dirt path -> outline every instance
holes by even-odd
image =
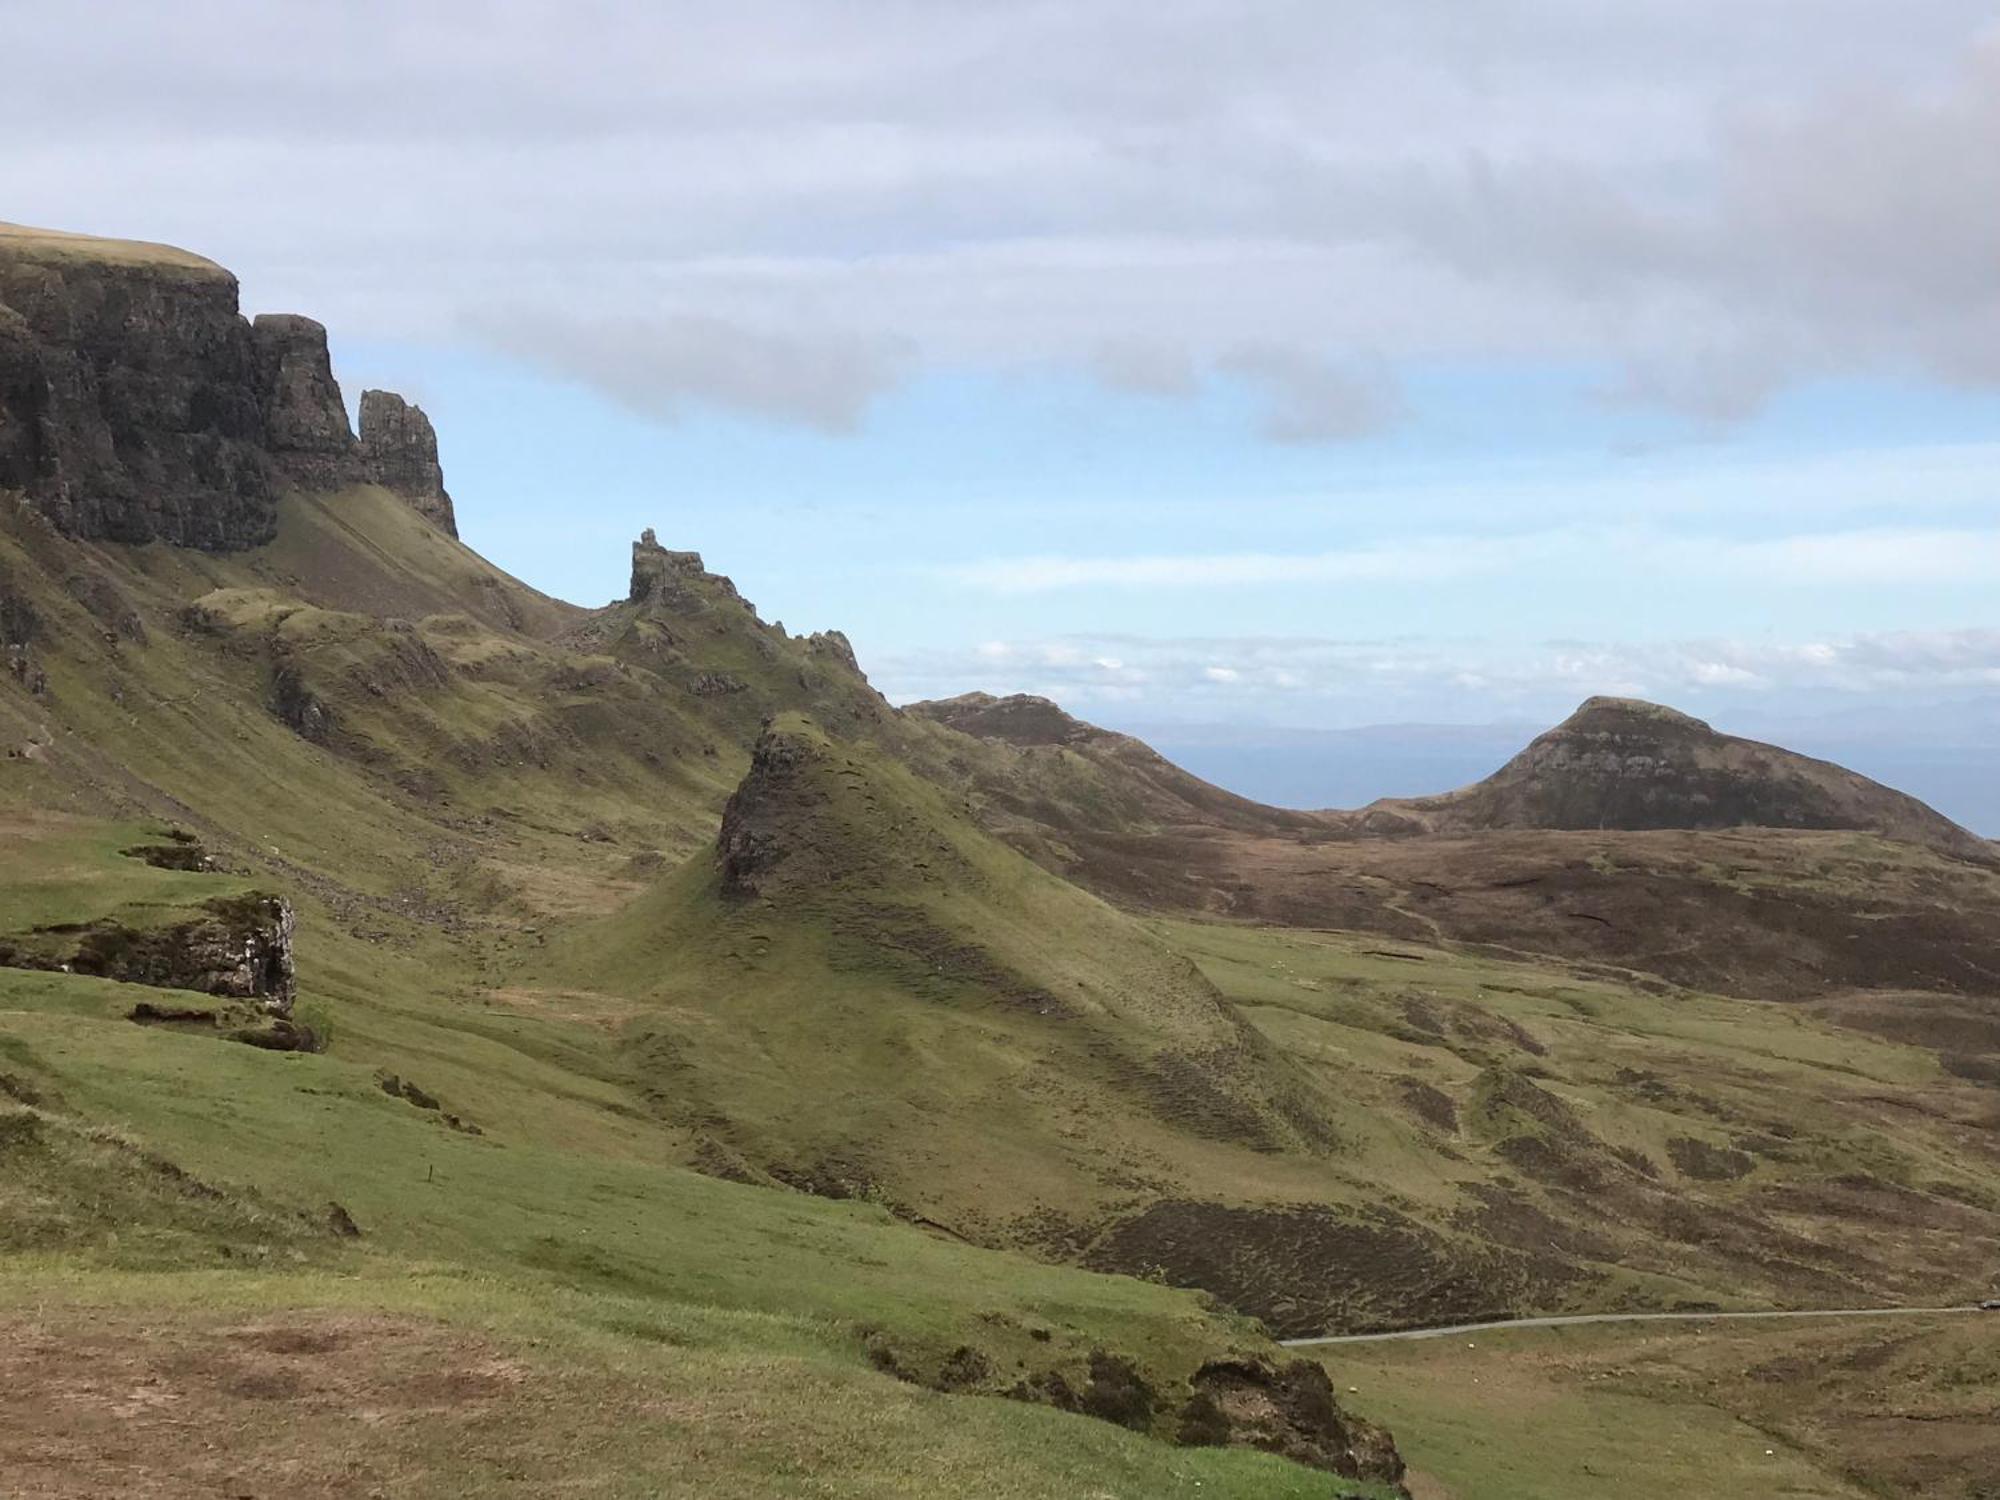
[[[1543,1328],[1603,1324],[1659,1322],[1705,1322],[1759,1319],[1841,1319],[1962,1314],[1981,1311],[1978,1307],[1961,1305],[1946,1307],[1907,1307],[1786,1311],[1687,1312],[1565,1315],[1527,1318],[1363,1334],[1312,1337],[1279,1341],[1286,1347],[1300,1348],[1344,1344],[1435,1338],[1497,1330]]]

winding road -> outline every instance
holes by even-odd
[[[1280,1340],[1282,1346],[1294,1348],[1404,1340],[1428,1339],[1500,1330],[1546,1328],[1601,1324],[1660,1322],[1708,1322],[1759,1319],[1845,1319],[1905,1316],[1932,1316],[1981,1312],[1974,1304],[1943,1307],[1894,1307],[1888,1308],[1777,1311],[1681,1312],[1584,1314],[1535,1317],[1362,1334],[1336,1335]]]

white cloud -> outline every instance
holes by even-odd
[[[1833,641],[1696,640],[1680,642],[1510,645],[1466,640],[1375,641],[1285,637],[1193,638],[1088,637],[1011,644],[1006,659],[945,651],[885,656],[870,663],[876,680],[897,701],[949,695],[975,687],[997,692],[1029,691],[1052,698],[1087,716],[1093,704],[1117,704],[1158,720],[1236,722],[1245,714],[1272,724],[1327,726],[1409,721],[1460,722],[1552,719],[1591,694],[1606,693],[1664,701],[1700,711],[1819,712],[1847,703],[1863,716],[1913,732],[1924,716],[1951,701],[1992,701],[2000,691],[2000,629],[1864,635]],[[1100,667],[1099,658],[1114,651],[1122,666],[1115,674]]]
[[[1791,586],[1846,585],[1903,586],[1925,584],[2000,582],[2000,531],[1959,528],[1875,528],[1750,540],[1627,529],[1573,528],[1508,536],[1414,538],[1309,554],[1253,553],[1173,556],[1080,557],[1046,556],[988,560],[944,570],[955,581],[1004,595],[1087,588],[1156,589],[1218,589],[1318,583],[1428,583],[1471,577],[1525,574],[1552,567],[1591,571],[1620,567],[1649,578]]]

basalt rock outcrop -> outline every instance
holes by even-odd
[[[357,482],[364,474],[359,451],[331,365],[325,327],[310,318],[289,314],[260,314],[252,324],[256,377],[268,450],[288,479],[309,488],[330,489]]]
[[[716,844],[721,889],[725,895],[741,898],[757,897],[768,874],[783,861],[792,842],[789,826],[808,822],[817,795],[806,769],[825,759],[825,746],[808,735],[767,728],[755,745],[750,771],[725,806]]]
[[[267,313],[252,323],[240,315],[237,279],[212,261],[165,246],[91,238],[0,224],[0,489],[20,492],[64,533],[89,540],[169,544],[225,553],[262,545],[276,533],[276,499],[288,487],[330,490],[371,478],[398,492],[438,525],[456,533],[437,464],[435,435],[422,412],[385,393],[369,392],[361,442],[354,437],[330,363],[325,328],[307,317]]]
[[[683,610],[700,607],[706,602],[703,594],[689,585],[694,581],[711,579],[698,552],[669,550],[660,545],[653,528],[647,528],[633,545],[628,602]]]
[[[458,535],[453,504],[444,486],[434,426],[421,407],[406,402],[402,396],[382,390],[366,390],[361,396],[359,448],[367,479],[399,495],[436,527],[454,537]]]
[[[1374,813],[1398,813],[1410,832],[1463,832],[1508,829],[1581,830],[1705,830],[1750,827],[1779,829],[1863,831],[1965,857],[1991,859],[1992,846],[1913,798],[1838,766],[1766,744],[1721,734],[1705,722],[1666,707],[1628,699],[1590,698],[1571,718],[1541,736],[1487,780],[1445,796],[1377,804]]]
[[[66,533],[94,539],[128,542],[163,541],[215,551],[255,546],[273,535],[276,476],[268,450],[252,329],[237,312],[237,282],[218,265],[165,247],[115,244],[9,228],[0,231],[0,485],[22,491]]]

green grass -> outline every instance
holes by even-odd
[[[824,1329],[810,1321],[436,1272],[335,1276],[312,1272],[126,1276],[31,1267],[0,1279],[0,1326],[68,1340],[72,1372],[108,1364],[85,1354],[92,1341],[120,1338],[153,1357],[137,1364],[176,1403],[166,1423],[143,1411],[123,1417],[115,1440],[86,1433],[85,1455],[137,1451],[152,1474],[200,1473],[204,1451],[225,1450],[238,1482],[303,1485],[310,1493],[380,1484],[398,1495],[789,1496],[831,1500],[982,1492],[1039,1500],[1240,1497],[1245,1500],[1319,1500],[1336,1491],[1327,1477],[1263,1455],[1172,1448],[1102,1423],[990,1397],[939,1395],[887,1380],[828,1346]],[[35,1411],[42,1462],[80,1412],[76,1402],[54,1413]],[[285,1421],[270,1422],[271,1405],[235,1394],[277,1374],[286,1381]],[[353,1364],[371,1414],[361,1426],[350,1403],[325,1400]],[[255,1352],[288,1337],[321,1351],[289,1362]],[[418,1381],[453,1392],[406,1409],[401,1389]],[[28,1391],[0,1393],[0,1413],[28,1406]],[[88,1462],[74,1462],[55,1477],[74,1484],[89,1474]],[[1376,1486],[1344,1484],[1338,1494],[1386,1497]]]
[[[1841,1478],[1838,1469],[1770,1435],[1741,1411],[1691,1392],[1676,1397],[1632,1380],[1617,1358],[1634,1343],[1630,1332],[1607,1330],[1592,1343],[1607,1356],[1593,1368],[1577,1369],[1561,1357],[1573,1340],[1567,1331],[1487,1333],[1456,1339],[1344,1349],[1324,1359],[1349,1404],[1402,1434],[1405,1457],[1417,1475],[1416,1493],[1437,1500],[1596,1500],[1615,1495],[1779,1495],[1804,1500],[1857,1500],[1870,1492]]]
[[[1991,1419],[1992,1392],[2000,1381],[2000,1350],[1981,1315],[1903,1318],[1804,1324],[1760,1323],[1526,1330],[1326,1350],[1324,1361],[1350,1405],[1401,1433],[1420,1500],[1589,1500],[1621,1494],[1760,1495],[1978,1500],[2000,1468],[2000,1432]]]
[[[1352,1149],[1337,1164],[1347,1181],[1448,1213],[1471,1186],[1499,1184],[1537,1204],[1555,1221],[1589,1228],[1616,1251],[1586,1302],[1785,1304],[1801,1299],[1797,1283],[1757,1270],[1752,1239],[1801,1233],[1831,1249],[1831,1264],[1892,1300],[1958,1297],[1976,1286],[1976,1249],[1992,1229],[1960,1213],[1961,1204],[1996,1206],[1986,1187],[1992,1152],[1978,1124],[1991,1114],[1982,1091],[1946,1076],[1932,1052],[1837,1027],[1796,1005],[1639,988],[1541,963],[1511,962],[1373,937],[1161,920],[1154,929],[1187,954],[1279,1046],[1338,1085],[1346,1108],[1337,1125]],[[1504,1154],[1509,1140],[1552,1132],[1494,1094],[1509,1077],[1550,1099],[1570,1120],[1569,1158],[1615,1181],[1634,1162],[1650,1163],[1651,1185],[1691,1205],[1712,1205],[1737,1217],[1740,1244],[1673,1243],[1607,1201],[1600,1214]],[[1747,1156],[1750,1171],[1737,1180],[1701,1180],[1684,1171],[1688,1142]],[[1856,1182],[1907,1197],[1868,1212],[1897,1220],[1897,1235],[1873,1234],[1835,1184]],[[1456,1109],[1456,1129],[1443,1129],[1411,1109],[1409,1086],[1433,1089]]]
[[[873,1202],[836,1202],[704,1177],[678,1167],[685,1136],[635,1106],[621,1047],[598,1025],[541,1009],[476,1001],[460,970],[441,972],[426,950],[367,942],[333,925],[307,901],[302,1005],[332,1016],[339,1044],[329,1055],[285,1055],[124,1021],[133,987],[81,976],[0,969],[0,1085],[34,1107],[0,1100],[0,1299],[81,1320],[143,1303],[152,1340],[198,1339],[215,1318],[362,1308],[465,1326],[532,1352],[564,1394],[601,1493],[641,1493],[671,1470],[685,1493],[924,1494],[995,1474],[1021,1494],[1324,1494],[1326,1479],[1256,1454],[1184,1451],[1095,1421],[973,1395],[945,1398],[877,1372],[875,1355],[931,1380],[957,1349],[976,1348],[987,1369],[974,1388],[991,1392],[1054,1371],[1082,1388],[1093,1349],[1129,1357],[1162,1395],[1156,1431],[1170,1434],[1188,1374],[1218,1352],[1269,1349],[1255,1330],[1183,1293],[980,1250],[907,1225]],[[129,829],[60,823],[31,862],[87,894],[171,902],[210,888],[213,877],[154,870],[118,855]],[[580,1461],[539,1408],[498,1417],[512,1473],[551,1473]],[[485,1133],[468,1135],[378,1086],[385,1070],[416,1083]],[[466,1474],[410,1454],[412,1493],[448,1493]],[[692,1426],[616,1420],[668,1397],[687,1403]],[[325,1231],[326,1206],[337,1203],[364,1231],[357,1243]]]

